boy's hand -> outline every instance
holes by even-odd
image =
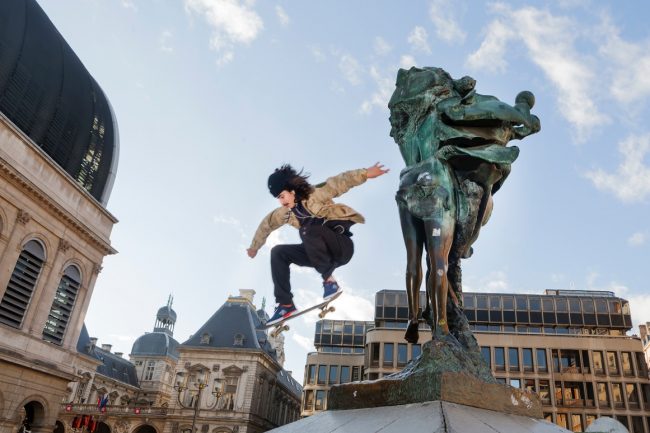
[[[250,249],[247,249],[247,253],[250,258],[254,258],[256,256],[257,252],[257,250],[252,248],[248,248]]]
[[[390,171],[388,170],[390,169],[384,169],[384,166],[378,162],[372,166],[368,168],[367,169],[367,178],[370,178],[369,179],[378,177]]]

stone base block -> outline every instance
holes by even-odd
[[[423,403],[363,409],[326,411],[272,430],[275,433],[366,433],[370,432],[393,433],[417,432],[446,433],[478,433],[482,432],[501,433],[569,433],[570,431],[546,421],[525,416],[506,414],[448,402],[433,401]]]

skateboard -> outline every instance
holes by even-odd
[[[283,332],[288,330],[291,328],[285,323],[288,321],[314,310],[318,309],[322,310],[318,314],[319,318],[323,318],[329,313],[335,311],[335,307],[328,305],[332,302],[338,298],[343,292],[338,292],[331,298],[325,301],[323,301],[315,305],[300,311],[297,313],[275,324],[263,327],[265,329],[274,328],[270,333],[271,336],[275,338]]]

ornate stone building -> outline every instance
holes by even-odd
[[[106,208],[117,167],[118,146],[117,127],[108,99],[37,3],[33,0],[5,0],[0,2],[0,431],[17,432],[23,425],[33,432],[51,432],[57,419],[60,404],[67,394],[68,383],[80,379],[80,374],[91,361],[78,353],[76,348],[95,283],[105,256],[116,252],[110,244],[110,233],[117,220]]]
[[[78,349],[86,360],[86,369],[82,373],[83,380],[71,384],[66,402],[62,404],[58,420],[62,427],[69,430],[75,418],[87,417],[97,424],[95,433],[185,433],[189,432],[220,433],[259,433],[296,420],[299,416],[302,387],[282,367],[281,361],[284,357],[281,341],[272,341],[262,325],[268,316],[261,310],[256,310],[253,302],[254,290],[241,290],[240,296],[231,297],[185,343],[179,344],[172,336],[177,316],[169,303],[158,310],[153,332],[144,334],[134,342],[129,362],[110,352],[110,346],[96,347],[96,341],[83,334]]]

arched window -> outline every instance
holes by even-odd
[[[45,259],[45,253],[43,248],[39,242],[32,240],[25,244],[19,256],[4,295],[0,304],[0,323],[2,323],[16,328],[20,328],[35,287]]]
[[[56,344],[61,344],[63,340],[67,326],[69,322],[79,289],[81,278],[80,272],[76,266],[71,265],[66,268],[61,279],[54,298],[43,332],[43,339]]]

